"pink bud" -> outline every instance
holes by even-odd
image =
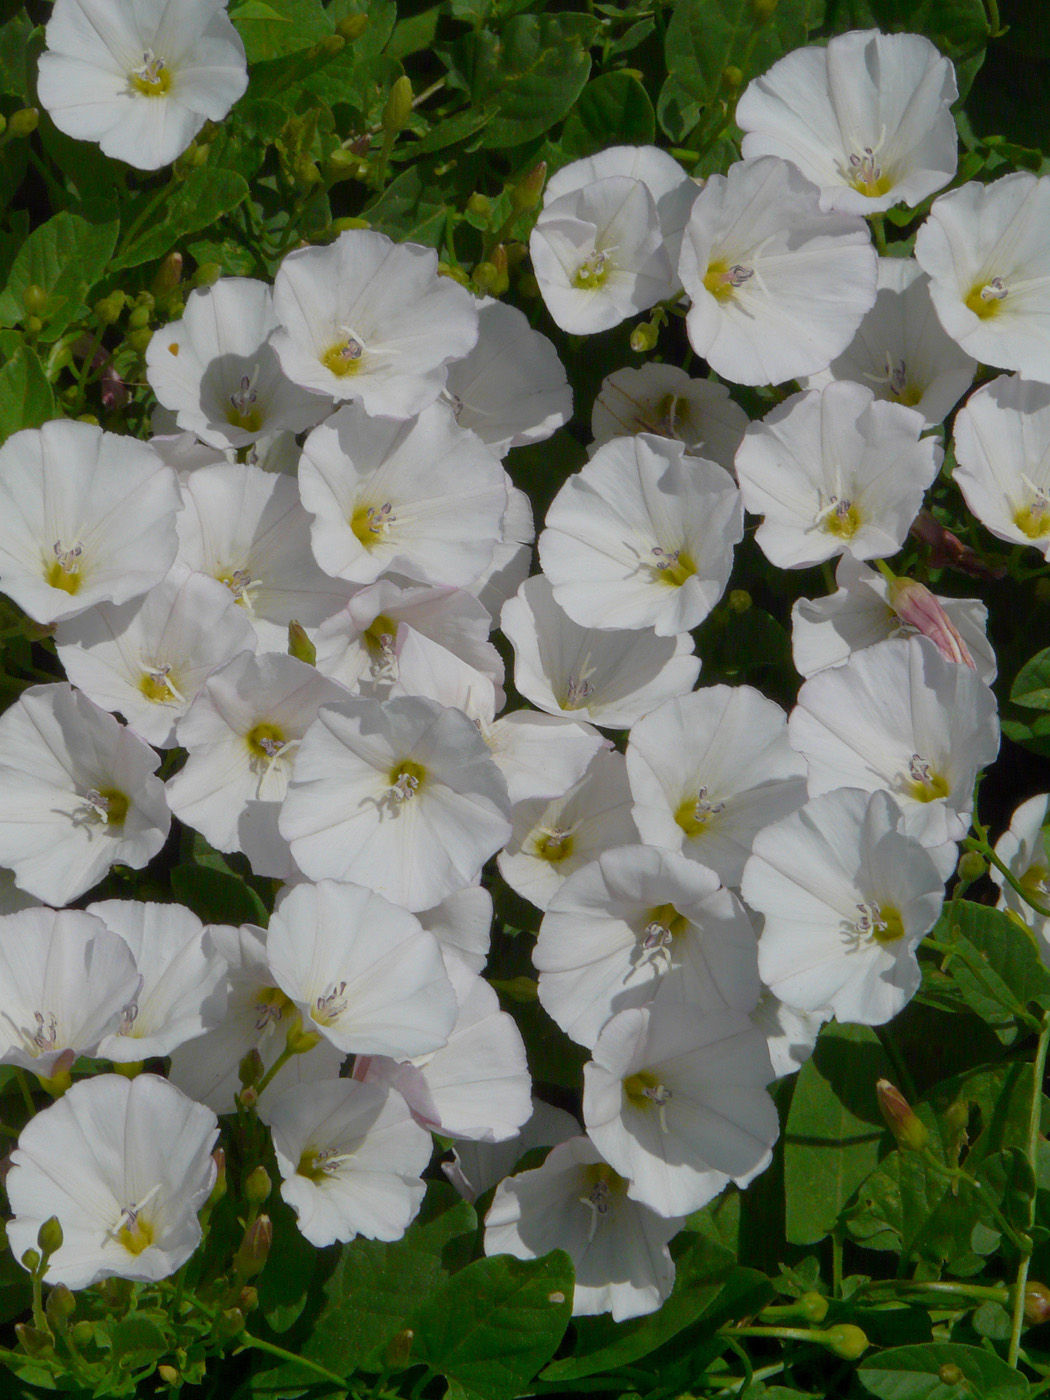
[[[888,587],[889,603],[901,620],[917,629],[920,634],[930,639],[946,659],[976,669],[975,664],[960,634],[948,617],[938,599],[921,583],[905,578],[896,578]]]
[[[963,543],[958,537],[941,525],[929,511],[922,509],[910,527],[910,534],[931,549],[930,563],[937,568],[949,567],[960,571],[972,577],[990,580],[1003,577],[1006,572],[1005,565],[990,566],[984,563],[973,549]]]

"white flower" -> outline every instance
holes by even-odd
[[[509,1174],[528,1149],[565,1141],[580,1134],[580,1123],[570,1114],[533,1097],[532,1114],[516,1136],[497,1143],[466,1140],[461,1140],[453,1147],[453,1161],[441,1162],[442,1170],[459,1194],[471,1203]]]
[[[955,843],[968,831],[976,772],[995,759],[1000,741],[995,697],[970,668],[947,661],[930,640],[915,637],[888,640],[853,655],[844,665],[818,673],[803,684],[788,724],[790,743],[807,760],[809,796],[813,797],[843,786],[891,793],[903,812],[902,832],[929,848],[945,879],[955,865]]]
[[[258,640],[249,620],[228,589],[215,580],[176,563],[165,579],[142,598],[120,605],[103,603],[59,624],[54,644],[69,680],[103,708],[124,715],[133,731],[158,748],[173,746],[175,723],[184,715],[210,673],[238,653],[255,650]]]
[[[226,278],[190,292],[182,318],[156,330],[146,350],[147,379],[161,403],[176,412],[178,427],[194,431],[204,442],[219,448],[243,448],[279,431],[299,432],[315,425],[328,409],[325,400],[292,383],[283,373],[268,337],[278,326],[269,285],[248,277]]]
[[[437,404],[409,421],[374,418],[360,405],[346,405],[307,437],[299,470],[303,507],[312,515],[311,544],[318,563],[326,573],[364,585],[391,571],[431,584],[467,585],[489,564],[507,504],[505,474],[496,456],[473,434],[457,426],[449,409]]]
[[[1015,544],[1030,545],[1050,555],[1050,385],[1026,381],[1015,375],[999,377],[974,393],[956,417],[953,437],[957,462],[953,475],[970,509],[995,536]]]
[[[841,555],[836,572],[837,592],[817,599],[799,599],[792,607],[792,649],[795,668],[805,679],[828,667],[840,665],[856,652],[893,637],[913,635],[915,630],[895,611],[888,598],[888,584],[882,575],[848,554]],[[987,607],[978,599],[963,599],[934,595],[934,602],[941,607],[973,660],[981,680],[990,686],[998,670],[995,655],[986,635]]]
[[[0,861],[12,868],[18,885],[54,905],[65,905],[95,885],[116,862],[139,870],[162,848],[171,822],[162,784],[154,775],[160,761],[157,754],[115,719],[65,683],[30,687],[0,718]]]
[[[916,993],[922,979],[914,951],[939,916],[944,894],[942,877],[922,844],[904,834],[902,812],[889,793],[840,788],[817,798],[758,834],[741,882],[743,898],[765,917],[759,944],[759,971],[776,997],[806,1012],[828,1009],[840,1020],[878,1026],[893,1018]]]
[[[511,448],[545,440],[572,416],[572,391],[552,341],[531,327],[525,315],[516,307],[485,297],[478,302],[479,330],[477,345],[463,358],[450,362],[444,396],[460,426],[474,432],[501,459]]]
[[[833,37],[826,46],[797,48],[748,85],[737,104],[735,118],[745,134],[741,150],[745,158],[773,155],[792,162],[821,189],[821,207],[856,214],[876,213],[901,202],[914,206],[952,180],[957,166],[957,134],[950,106],[959,97],[953,66],[928,39],[918,34],[883,34],[874,29],[853,31]]]
[[[308,878],[347,880],[363,884],[408,909],[426,909],[474,880],[486,859],[505,843],[511,831],[506,785],[473,722],[462,712],[421,697],[399,697],[383,702],[361,698],[323,707],[296,755],[293,776],[280,818],[280,831],[290,842],[295,860]]]
[[[619,369],[605,378],[593,404],[591,424],[594,441],[589,450],[592,454],[613,437],[646,433],[678,440],[685,445],[687,453],[716,462],[732,475],[735,454],[748,423],[747,415],[731,400],[728,389],[716,380],[692,378],[675,365],[649,361],[639,367]]]
[[[546,799],[562,795],[581,778],[596,753],[610,743],[589,725],[570,719],[523,709],[503,715],[489,725],[481,724],[482,735],[507,783],[509,796],[512,804],[539,797]]]
[[[685,454],[684,445],[665,438],[644,434],[610,441],[562,487],[549,508],[538,544],[542,570],[551,582],[555,601],[580,626],[604,628],[652,628],[658,636],[675,635],[699,625],[722,595],[733,565],[733,547],[744,534],[741,498],[732,480],[714,463]]]
[[[321,1247],[362,1235],[369,1239],[394,1240],[402,1236],[421,1206],[426,1186],[420,1178],[433,1152],[430,1134],[416,1124],[400,1096],[375,1086],[342,1079],[289,1090],[267,1110],[278,1166],[282,1179],[281,1196],[296,1212],[299,1229],[312,1244]]]
[[[531,799],[518,802],[513,809],[513,834],[498,858],[499,871],[508,885],[539,908],[545,908],[572,872],[596,859],[606,849],[636,843],[639,837],[630,813],[630,793],[623,756],[615,751],[601,750],[594,756],[582,778],[561,795],[551,800]]]
[[[720,885],[715,873],[678,853],[637,845],[608,849],[567,878],[547,905],[533,954],[541,1005],[572,1039],[592,1048],[610,1016],[629,1007],[645,1005],[655,999],[689,1004],[699,1016],[728,1007],[750,1012],[760,995],[755,931],[739,900]]]
[[[1050,907],[1050,849],[1047,842],[1047,826],[1050,813],[1050,795],[1038,794],[1020,805],[1011,816],[1009,826],[996,844],[995,853],[1030,896],[1045,908]],[[989,868],[990,877],[1000,889],[998,906],[1031,928],[1038,942],[1044,962],[1050,960],[1050,918],[1040,914],[1025,901],[996,867]]]
[[[749,686],[709,686],[664,703],[632,728],[625,762],[634,800],[633,819],[644,841],[682,853],[716,872],[725,885],[737,884],[756,832],[805,801],[804,763],[788,745],[786,718],[780,707]]]
[[[45,1276],[50,1285],[63,1283],[76,1291],[111,1275],[145,1282],[168,1278],[190,1257],[202,1238],[197,1215],[215,1183],[216,1165],[211,1153],[219,1128],[214,1113],[155,1075],[140,1075],[132,1080],[111,1073],[77,1083],[58,1100],[31,1119],[20,1135],[5,1184],[14,1217],[8,1224],[8,1238],[16,1258],[37,1245],[37,1232],[44,1221],[56,1215],[63,1230],[63,1244],[50,1258]]]
[[[449,895],[433,908],[419,912],[417,916],[424,928],[433,934],[444,951],[449,951],[474,972],[480,972],[484,969],[488,956],[493,918],[493,900],[488,890],[480,884],[468,886]]]
[[[527,494],[514,486],[508,475],[505,479],[508,501],[501,525],[502,539],[495,544],[491,563],[465,587],[479,600],[493,618],[497,618],[506,600],[513,595],[529,575],[532,564],[532,546],[536,533],[531,503]]]
[[[322,573],[310,551],[310,521],[301,504],[296,480],[257,467],[235,463],[205,467],[191,473],[182,485],[184,507],[178,518],[179,558],[189,569],[207,574],[223,583],[248,617],[258,637],[260,651],[287,652],[289,621],[296,620],[310,631],[341,608],[351,593],[349,586]]]
[[[226,14],[226,0],[137,0],[133,5],[117,0],[56,0],[46,31],[47,48],[39,61],[38,92],[40,101],[60,130],[78,139],[99,142],[103,153],[146,171],[169,164],[186,149],[207,120],[220,121],[246,90],[248,79],[243,43]]]
[[[931,279],[930,293],[944,329],[966,352],[982,363],[1020,372],[1024,377],[1050,383],[1050,346],[1044,325],[1050,312],[1050,245],[1045,234],[1050,212],[1050,179],[1019,170],[986,185],[969,183],[938,198],[916,238],[915,257]]]
[[[545,203],[530,237],[530,253],[540,292],[553,320],[563,330],[578,334],[592,334],[607,329],[673,295],[676,283],[674,269],[663,241],[656,206],[649,189],[641,181],[624,176],[608,176]]]
[[[806,567],[846,551],[863,560],[895,554],[900,548],[942,461],[943,451],[933,437],[920,437],[926,426],[921,414],[900,404],[876,401],[871,388],[845,380],[789,397],[762,420],[749,425],[735,460],[745,507],[764,518],[755,539],[771,562],[782,568]]]
[[[133,958],[126,944],[97,917],[78,911],[35,908],[0,917],[0,1061],[29,1069],[44,1081],[66,1074],[77,1056],[97,1054],[100,1041],[117,1025],[124,1007],[135,998],[138,976]]]
[[[501,626],[515,653],[514,683],[520,693],[539,708],[554,715],[578,715],[601,727],[626,729],[667,698],[690,690],[699,675],[700,662],[693,652],[692,638],[685,632],[662,638],[649,629],[615,630],[578,626],[554,600],[550,581],[541,574],[528,579],[502,609]]]
[[[456,1018],[457,1004],[436,939],[422,927],[417,917],[360,885],[324,880],[315,885],[303,883],[288,888],[274,910],[267,940],[267,958],[275,981],[304,1014],[304,1025],[320,1033],[344,1053],[388,1055],[403,1058],[435,1050],[444,1044]]]
[[[751,1013],[752,1022],[765,1034],[775,1077],[778,1079],[795,1072],[811,1057],[821,1028],[832,1014],[825,1008],[811,1012],[802,1011],[781,1001],[767,989]]]
[[[554,1249],[564,1249],[573,1260],[575,1275],[573,1316],[610,1312],[616,1322],[654,1312],[670,1293],[676,1272],[666,1244],[682,1228],[682,1218],[665,1218],[627,1197],[627,1182],[607,1165],[586,1137],[575,1137],[554,1147],[541,1167],[501,1181],[485,1219],[484,1249],[487,1255],[506,1253],[527,1259],[539,1257]]]
[[[100,1043],[98,1055],[116,1062],[133,1062],[170,1054],[175,1047],[208,1031],[226,1011],[225,965],[198,917],[180,905],[131,900],[107,900],[90,905],[87,909],[123,940],[133,955],[138,981],[137,991],[122,1008],[119,1025]]]
[[[45,624],[75,615],[101,601],[123,602],[143,593],[162,580],[176,555],[175,516],[179,503],[175,474],[145,444],[78,421],[56,419],[12,435],[0,449],[0,587],[36,621]]]
[[[878,259],[878,292],[874,306],[863,319],[852,343],[828,368],[806,378],[801,387],[818,390],[834,380],[846,379],[869,385],[877,398],[913,407],[923,414],[929,427],[940,423],[971,385],[977,364],[946,334],[936,314],[929,292],[929,278],[912,258],[884,257]]]
[[[414,243],[395,244],[382,233],[359,229],[342,232],[332,244],[294,250],[283,259],[274,283],[274,307],[280,326],[271,340],[286,375],[296,383],[335,400],[358,400],[368,414],[404,419],[419,413],[436,399],[444,388],[447,364],[466,355],[478,338],[478,317],[471,294],[450,279],[437,276],[437,252]]]
[[[693,303],[686,320],[690,344],[723,379],[742,384],[778,383],[823,369],[848,346],[876,295],[876,255],[861,217],[821,211],[819,190],[791,164],[770,156],[731,165],[727,176],[712,175],[695,202],[682,245],[680,278]]]
[[[627,1194],[667,1218],[700,1209],[731,1181],[745,1186],[768,1165],[779,1129],[776,1109],[764,1087],[773,1077],[765,1039],[744,1013],[733,1010],[711,1011],[701,1017],[689,1005],[670,1003],[620,1012],[607,1024],[584,1071],[583,1115],[589,1137],[611,1166],[629,1182]]]

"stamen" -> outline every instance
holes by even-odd
[[[129,84],[132,89],[145,96],[155,97],[164,95],[170,87],[171,76],[164,59],[154,54],[153,49],[146,49],[143,54],[141,65],[129,73]]]
[[[34,1011],[35,1030],[31,1037],[32,1044],[39,1052],[46,1052],[54,1049],[57,1043],[57,1021],[54,1013],[48,1012]]]
[[[231,408],[227,415],[228,420],[232,425],[250,432],[256,432],[262,427],[262,414],[255,406],[257,402],[257,392],[255,387],[260,367],[256,364],[250,377],[246,375],[241,378],[239,389],[229,396]]]
[[[711,820],[725,809],[725,801],[709,801],[708,796],[708,786],[702,783],[697,791],[695,799],[688,799],[681,804],[675,813],[675,821],[688,836],[695,836],[706,829]]]
[[[578,267],[573,278],[573,285],[579,290],[591,290],[601,286],[606,279],[609,270],[607,266],[609,250],[594,250]]]
[[[122,1008],[121,1020],[116,1034],[126,1036],[131,1035],[140,1010],[138,1002],[144,983],[144,978],[140,973],[137,983],[136,991],[132,999]]]
[[[115,789],[109,789],[104,792],[92,787],[84,795],[83,802],[70,813],[74,827],[102,825],[109,826],[117,826],[122,825],[128,813],[129,803],[125,794]]]
[[[415,795],[419,786],[419,779],[411,773],[403,772],[395,779],[389,790],[391,796],[396,802],[401,803],[411,800]]]
[[[947,797],[950,786],[943,776],[933,770],[932,764],[917,753],[913,753],[908,764],[907,776],[904,782],[904,789],[913,798],[924,803]]]
[[[1003,303],[1009,294],[1009,288],[1003,276],[997,274],[983,283],[975,283],[965,299],[966,306],[981,319],[988,319],[997,315]]]
[[[983,301],[1002,301],[1008,294],[1008,289],[1002,276],[995,276],[980,289],[980,296]]]
[[[588,681],[570,675],[566,684],[566,700],[562,708],[569,709],[578,709],[594,692],[596,687]]]
[[[173,701],[184,705],[187,703],[185,697],[180,693],[171,677],[171,664],[156,665],[143,661],[144,675],[139,687],[146,698],[155,703],[169,703]]]
[[[60,567],[64,573],[73,574],[79,572],[79,560],[83,551],[82,542],[78,541],[68,549],[63,549],[61,541],[54,541],[53,551]]]
[[[715,261],[710,264],[703,280],[705,289],[719,300],[725,300],[731,297],[737,289],[756,276],[756,267],[735,263],[729,266],[723,261]]]
[[[347,985],[346,981],[342,981],[323,996],[319,996],[315,1002],[315,1008],[314,1019],[324,1024],[329,1024],[339,1016],[347,1009],[348,1001],[343,995]]]
[[[588,1244],[592,1241],[599,1224],[607,1215],[611,1198],[611,1193],[608,1182],[601,1177],[594,1185],[589,1193],[578,1198],[583,1205],[590,1211],[591,1215],[588,1228]]]
[[[247,568],[238,568],[230,573],[219,576],[219,580],[225,585],[234,596],[237,603],[246,609],[250,614],[254,612],[254,595],[262,586],[261,579],[254,578]]]
[[[261,989],[255,1007],[257,1014],[253,1027],[258,1031],[264,1031],[271,1025],[280,1021],[286,1008],[291,1006],[289,999],[277,987],[266,987]]]

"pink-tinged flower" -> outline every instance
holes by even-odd
[[[901,620],[932,641],[947,660],[976,669],[976,665],[962,637],[936,596],[920,582],[905,578],[895,578],[888,587],[888,601]]]

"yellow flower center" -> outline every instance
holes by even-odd
[[[830,505],[822,512],[821,527],[825,532],[844,540],[851,539],[861,524],[860,514],[852,501],[844,499],[832,498]]]
[[[708,801],[708,787],[701,784],[695,797],[691,797],[682,802],[675,812],[675,821],[688,837],[694,837],[705,831],[713,820],[724,808],[725,803]]]
[[[871,147],[865,147],[861,153],[852,153],[849,158],[850,184],[854,189],[868,197],[875,198],[880,197],[892,189],[892,181],[877,162],[876,151]]]
[[[80,566],[83,549],[82,543],[78,540],[66,549],[61,540],[56,540],[52,549],[52,556],[45,556],[44,565],[44,578],[51,587],[59,589],[70,595],[75,595],[79,590],[83,581]]]
[[[158,97],[167,93],[171,85],[171,76],[163,58],[154,55],[151,49],[143,53],[143,61],[140,67],[129,74],[129,83],[133,90],[147,97]]]
[[[391,503],[387,502],[378,506],[361,504],[356,507],[349,521],[352,532],[362,546],[369,550],[375,546],[388,533],[390,526],[396,522],[396,517],[392,513]]]
[[[388,791],[396,803],[408,802],[417,795],[424,783],[427,775],[425,767],[411,760],[404,760],[390,770],[388,782]]]
[[[129,799],[122,791],[114,789],[103,789],[96,792],[105,815],[106,826],[120,826],[124,824],[129,808]]]
[[[659,547],[654,547],[652,551],[655,580],[668,586],[679,587],[688,579],[696,575],[697,569],[692,557],[685,550],[666,551]]]
[[[364,343],[356,336],[348,332],[344,339],[330,346],[320,358],[325,367],[337,377],[345,377],[357,374],[364,364]]]
[[[1045,538],[1050,532],[1050,502],[1038,496],[1032,503],[1014,512],[1013,520],[1018,529],[1028,538],[1034,540]]]
[[[947,797],[951,788],[944,776],[932,770],[930,763],[918,754],[914,754],[909,762],[908,775],[904,785],[905,792],[915,800],[926,803]]]
[[[119,1231],[117,1237],[122,1246],[130,1253],[136,1256],[140,1254],[153,1243],[153,1229],[149,1223],[136,1216],[132,1224],[123,1226]]]
[[[555,826],[540,829],[534,844],[533,853],[537,858],[556,864],[562,862],[572,854],[573,842],[570,830]]]
[[[998,315],[1008,295],[1008,288],[1002,276],[995,276],[985,282],[975,282],[965,299],[966,306],[981,319],[989,319]]]
[[[580,290],[592,290],[601,286],[605,281],[608,275],[608,254],[596,250],[585,259],[578,267],[573,277],[573,286]]]
[[[738,263],[731,265],[723,258],[710,263],[703,279],[703,285],[708,292],[719,300],[727,300],[733,296],[738,289],[754,276],[754,269]]]
[[[283,732],[278,726],[266,722],[256,725],[245,737],[245,742],[253,757],[268,760],[282,747],[286,741]]]

